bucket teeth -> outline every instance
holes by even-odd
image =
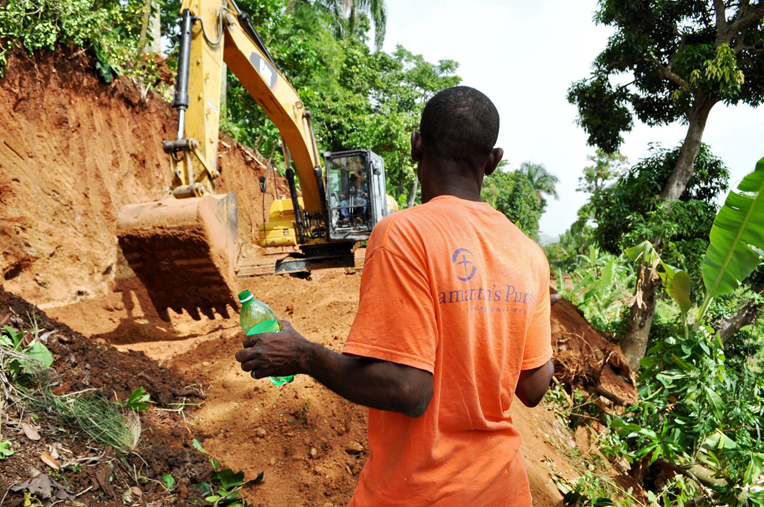
[[[216,311],[227,318],[228,314],[227,305],[237,308],[236,295],[238,290],[234,264],[238,253],[237,234],[237,207],[235,194],[179,200],[171,199],[157,203],[147,203],[125,206],[120,212],[118,222],[118,241],[127,262],[144,285],[162,320],[169,320],[168,307],[178,314],[187,311],[192,318],[199,320],[202,314],[214,319]]]

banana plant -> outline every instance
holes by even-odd
[[[686,339],[689,335],[689,331],[686,316],[690,309],[691,305],[690,294],[691,278],[687,272],[665,263],[660,257],[651,242],[646,241],[623,251],[632,261],[636,261],[641,258],[647,267],[655,271],[661,279],[664,290],[675,300],[680,307],[683,325]],[[662,269],[662,271],[656,269],[659,265]]]
[[[693,326],[693,331],[697,331],[704,318],[713,298],[730,293],[738,287],[742,281],[752,273],[762,261],[764,250],[764,158],[758,161],[754,171],[743,178],[737,188],[738,192],[731,192],[716,217],[710,233],[710,243],[703,262],[703,278],[706,291],[706,296]]]
[[[695,333],[703,322],[711,302],[715,298],[732,292],[753,272],[762,261],[764,250],[764,157],[757,164],[755,170],[744,178],[737,188],[738,192],[731,192],[716,217],[710,233],[710,241],[703,263],[703,279],[706,292],[706,296],[699,310],[691,331]],[[690,309],[690,278],[687,273],[663,262],[650,242],[646,241],[624,251],[633,262],[641,257],[648,266],[661,266],[664,271],[658,271],[666,291],[680,306],[686,337],[689,333],[687,326],[686,315]]]

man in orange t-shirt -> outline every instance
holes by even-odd
[[[412,158],[418,162],[417,174],[422,186],[422,205],[390,215],[377,225],[367,247],[358,311],[342,355],[305,340],[284,320],[282,333],[247,336],[236,357],[255,378],[306,373],[349,400],[370,407],[368,437],[371,452],[350,505],[531,506],[531,495],[519,447],[521,439],[507,412],[515,395],[527,406],[536,406],[546,392],[552,375],[550,332],[549,266],[540,248],[499,212],[479,200],[483,177],[495,171],[504,151],[494,147],[498,134],[499,114],[486,95],[465,86],[441,91],[425,105],[419,132],[412,134]]]

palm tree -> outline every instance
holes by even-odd
[[[339,36],[344,36],[346,32],[352,34],[355,28],[357,13],[364,13],[368,15],[374,25],[375,33],[375,39],[374,44],[376,50],[380,50],[383,44],[386,30],[387,12],[387,8],[384,0],[319,0],[319,3],[323,5],[335,18],[335,29]],[[347,25],[347,31],[343,26],[346,21]]]
[[[526,177],[530,182],[540,198],[542,198],[541,193],[552,196],[556,201],[559,197],[556,191],[556,185],[559,181],[558,177],[551,173],[549,173],[543,164],[538,164],[527,161],[521,164],[518,171]]]

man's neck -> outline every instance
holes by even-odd
[[[436,197],[447,195],[453,196],[461,199],[473,201],[481,201],[480,193],[482,184],[482,177],[478,180],[475,175],[456,166],[451,162],[441,163],[437,164],[437,169],[434,170],[443,177],[431,178],[427,182],[423,182],[422,189],[422,202],[424,203]]]

